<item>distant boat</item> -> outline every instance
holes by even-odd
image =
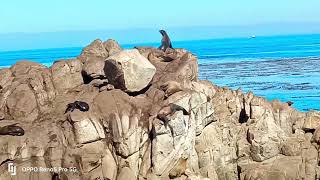
[[[256,38],[256,36],[254,35],[252,35],[251,38]]]

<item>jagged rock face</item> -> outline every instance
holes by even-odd
[[[46,67],[39,64],[26,61],[21,61],[16,64],[9,69],[2,69],[3,76],[1,76],[2,88],[0,94],[0,111],[1,119],[18,119],[22,121],[27,121],[31,122],[37,119],[40,113],[48,111],[50,108],[50,102],[54,99],[56,92],[52,81],[52,77],[50,71]]]
[[[235,179],[248,180],[256,179],[263,180],[320,179],[318,152],[320,141],[319,112],[313,111],[305,113],[296,110],[284,103],[277,101],[269,102],[263,98],[255,96],[251,93],[244,93],[240,90],[234,91],[224,87],[218,87],[207,81],[198,80],[198,73],[197,57],[182,49],[168,49],[165,53],[154,48],[142,47],[132,50],[124,50],[113,40],[106,41],[96,40],[83,50],[77,59],[56,61],[51,68],[27,61],[22,61],[9,68],[0,69],[0,127],[17,123],[26,133],[22,136],[0,135],[0,180],[10,179],[51,180],[54,172],[23,172],[21,168],[27,166],[47,168],[52,167],[72,168],[77,171],[58,172],[59,178],[64,180],[93,179],[125,180],[129,179],[148,180],[174,179],[179,180],[231,180]],[[86,102],[90,107],[87,112],[76,109],[72,112],[65,112],[67,105],[77,100]],[[10,160],[17,166],[17,176],[11,176],[7,170]],[[161,117],[157,114],[173,103],[181,109],[166,109],[165,117]]]

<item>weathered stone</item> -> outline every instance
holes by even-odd
[[[105,62],[104,59],[95,57],[93,57],[89,60],[91,61],[87,61],[84,63],[83,72],[84,75],[91,79],[106,79],[106,77],[104,71]]]
[[[74,129],[75,135],[77,142],[81,144],[86,143],[92,142],[105,138],[105,135],[104,130],[98,118],[89,112],[88,113],[75,110],[74,112],[70,113],[70,117],[69,118],[72,123]]]
[[[109,39],[107,41],[103,42],[103,44],[105,48],[108,53],[108,56],[111,56],[121,51],[122,49],[118,43],[115,40]]]
[[[146,87],[151,81],[155,73],[156,69],[147,59],[140,54],[138,50],[124,50],[110,57],[106,61],[105,68],[105,72],[106,76],[109,81],[109,83],[115,86],[115,88],[121,89],[129,92],[133,92],[140,91]]]
[[[320,113],[315,111],[311,111],[307,113],[305,118],[304,120],[304,124],[302,128],[305,130],[315,130],[318,126],[319,128],[320,122]]]
[[[283,155],[290,156],[297,156],[301,155],[302,150],[301,139],[299,142],[299,139],[295,138],[289,138],[288,140],[284,141],[284,142],[281,148],[281,152]]]
[[[78,57],[81,61],[83,63],[84,63],[91,60],[93,58],[99,58],[104,59],[108,57],[108,53],[105,47],[100,39],[96,39],[89,45],[84,48],[81,53]]]
[[[58,91],[63,92],[70,89],[74,88],[82,84],[83,84],[83,79],[81,73],[82,69],[82,65],[80,61],[77,59],[72,59],[74,60],[69,60],[65,61],[65,60],[58,61],[53,64],[51,68],[52,75],[52,79],[55,87]]]
[[[112,155],[112,154],[109,149],[106,150],[107,152],[105,156],[102,160],[102,163],[103,175],[105,178],[109,178],[111,180],[116,180],[117,170],[117,165],[113,156]]]
[[[0,90],[4,89],[6,87],[12,83],[12,81],[14,78],[12,75],[12,73],[10,69],[8,68],[2,68],[4,69],[0,69]]]
[[[19,84],[13,91],[9,96],[7,100],[7,105],[9,113],[14,119],[22,119],[25,121],[31,122],[38,118],[39,112],[38,105],[36,99],[36,98],[33,92],[27,84]]]
[[[119,174],[117,178],[117,180],[123,180],[136,179],[135,175],[134,174],[130,168],[126,167],[125,167],[121,169]]]

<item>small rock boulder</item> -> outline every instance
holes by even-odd
[[[131,50],[124,50],[110,57],[106,60],[104,69],[106,76],[109,81],[109,83],[115,86],[115,88],[127,91],[128,92],[136,92],[140,91],[146,87],[151,81],[156,71],[156,69],[145,57],[140,54],[138,50],[133,49]]]

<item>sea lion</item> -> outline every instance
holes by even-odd
[[[172,48],[172,45],[169,37],[165,30],[161,30],[158,32],[160,32],[162,36],[161,45],[158,49],[159,49],[165,52],[167,49],[168,48]]]
[[[295,102],[289,101],[285,102],[289,105],[287,106],[292,106],[294,103]]]
[[[250,133],[249,128],[247,131],[247,141],[251,144],[252,144],[252,140],[254,140],[254,134]]]
[[[166,98],[177,92],[182,91],[182,89],[180,83],[179,83],[175,81],[167,81],[167,82],[160,86],[160,89],[164,91],[165,92],[165,96]]]
[[[81,111],[87,111],[89,110],[89,106],[86,102],[80,101],[75,101],[74,103],[70,103],[67,105],[67,109],[66,109],[65,113],[70,112],[68,111],[72,112],[76,109],[79,109]]]
[[[52,180],[60,180],[59,174],[55,173],[53,173],[52,178]]]
[[[8,125],[0,128],[0,135],[4,135],[19,136],[23,136],[24,134],[24,129],[21,127],[16,125],[19,123],[15,123],[15,124]]]
[[[167,126],[169,121],[169,118],[166,116],[174,114],[177,111],[183,111],[184,116],[185,115],[189,115],[190,113],[188,112],[182,107],[178,105],[171,103],[169,105],[165,106],[158,112],[157,117],[159,120],[163,121],[165,126]]]

